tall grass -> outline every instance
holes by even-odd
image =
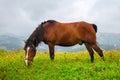
[[[51,61],[50,60],[48,52],[37,52],[37,53],[31,66],[28,67],[24,66],[25,53],[21,50],[12,51],[8,51],[0,50],[0,80],[119,80],[120,78],[120,51],[113,50],[111,51],[104,51],[105,61],[105,62],[102,61],[99,56],[95,53],[95,62],[93,63],[90,62],[90,57],[87,51],[75,52],[56,52],[55,55],[55,59],[53,62]]]

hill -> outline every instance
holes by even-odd
[[[20,38],[14,35],[0,35],[0,48],[3,49],[9,50],[22,49],[23,45],[21,36]]]
[[[101,33],[97,35],[97,39],[98,43],[102,48],[106,50],[110,50],[115,49],[116,50],[120,50],[120,34],[112,33]]]
[[[120,42],[120,38],[119,36],[120,34],[108,33],[97,33],[97,40],[98,44],[102,49],[107,50],[111,50],[115,49],[116,50],[120,50],[120,44],[119,46]],[[23,39],[24,40],[25,40],[29,37],[27,36],[28,37],[24,36],[18,36],[11,34],[8,34],[4,35],[0,35],[0,48],[8,50],[10,50],[23,49],[24,43]],[[86,49],[84,45],[80,46],[81,45],[74,45],[76,46],[68,47],[62,47],[58,46],[54,47],[56,48],[56,51],[75,51],[84,50]],[[38,48],[38,50],[43,51],[48,51],[48,49],[47,45],[46,45],[43,43],[42,42]]]

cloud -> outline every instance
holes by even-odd
[[[119,29],[120,22],[119,24],[120,18],[120,1],[118,0],[79,0],[57,0],[51,0],[53,1],[47,0],[2,0],[0,4],[0,34],[3,33],[11,33],[19,35],[24,35],[32,33],[32,32],[37,26],[39,24],[43,21],[50,19],[52,19],[63,22],[69,22],[85,20],[85,21],[92,22],[98,25],[99,31],[100,32],[108,32],[119,33],[120,27]]]
[[[120,22],[119,23],[120,19],[120,14],[119,16],[120,12],[120,9],[119,11],[120,7],[120,1],[116,0],[112,1],[114,0],[104,0],[106,1],[102,0],[97,0],[95,4],[90,12],[90,15],[88,16],[91,16],[91,20],[95,20],[93,21],[96,22],[99,26],[100,30],[98,31],[105,32],[119,33],[120,31],[120,26],[119,28]]]

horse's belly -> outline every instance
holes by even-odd
[[[73,46],[77,44],[81,44],[82,46],[82,41],[70,41],[66,42],[59,43],[56,45],[63,46],[67,46],[65,47],[69,46]]]
[[[65,43],[63,44],[57,44],[60,46],[66,46],[64,47],[76,45],[77,44],[69,44]]]

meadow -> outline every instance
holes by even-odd
[[[27,68],[24,64],[25,54],[23,50],[19,50],[11,51],[0,50],[0,80],[120,80],[120,51],[114,50],[108,51],[104,51],[105,61],[102,61],[98,55],[98,54],[95,53],[95,62],[93,63],[90,62],[90,57],[87,51],[73,52],[56,52],[55,55],[55,59],[54,61],[50,61],[49,55],[48,52],[37,52],[37,54],[34,59],[33,64],[28,67]]]

